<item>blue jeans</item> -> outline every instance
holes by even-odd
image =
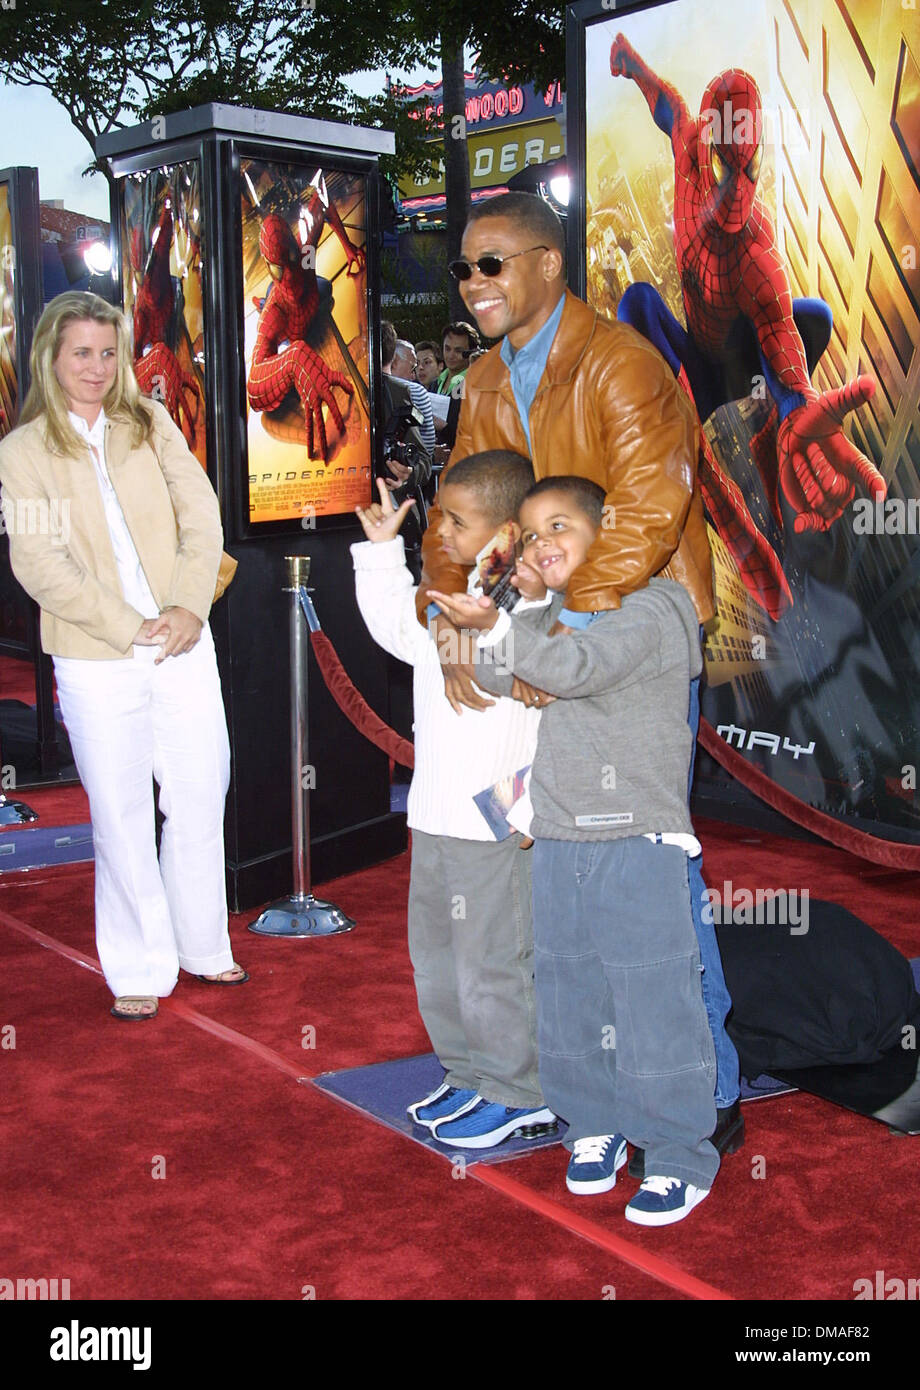
[[[714,1099],[715,1055],[701,992],[700,959],[691,918],[687,858],[682,850],[637,836],[609,841],[538,840],[533,850],[533,917],[540,1079],[546,1102],[568,1125],[566,1147],[589,1135],[620,1133],[645,1151],[645,1173],[670,1176],[709,1189],[719,1167],[719,1156],[709,1139],[716,1122]]]
[[[726,985],[713,922],[704,922],[702,910],[705,887],[702,871],[702,854],[688,861],[692,917],[703,967],[702,993],[715,1048],[717,1072],[715,1098],[716,1106],[721,1109],[730,1106],[738,1099],[740,1091],[738,1054],[725,1029],[725,1020],[731,1008],[731,999]],[[688,786],[688,801],[692,781],[700,713],[700,677],[691,680],[688,721],[693,739]]]

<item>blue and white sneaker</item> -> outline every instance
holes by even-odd
[[[645,1178],[637,1194],[626,1207],[625,1214],[628,1221],[648,1226],[664,1226],[684,1219],[692,1209],[708,1196],[710,1189],[699,1188],[672,1177],[654,1175]]]
[[[575,1141],[566,1174],[566,1186],[572,1193],[589,1195],[609,1191],[615,1186],[617,1171],[627,1162],[627,1142],[622,1134],[583,1137]]]
[[[477,1103],[460,1117],[455,1116],[448,1120],[439,1122],[431,1127],[432,1136],[439,1142],[461,1148],[479,1149],[495,1146],[519,1131],[523,1131],[521,1138],[538,1138],[556,1128],[557,1116],[547,1108],[532,1109],[508,1107],[479,1098]]]
[[[437,1122],[463,1114],[479,1101],[478,1091],[453,1087],[444,1082],[424,1099],[407,1106],[407,1113],[416,1124],[429,1127]]]

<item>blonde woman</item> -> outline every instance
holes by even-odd
[[[116,999],[111,1013],[120,1020],[149,1020],[176,985],[180,967],[213,984],[241,984],[249,977],[233,960],[228,932],[224,876],[223,812],[229,777],[229,747],[213,644],[207,621],[223,547],[218,502],[206,476],[162,405],[141,397],[133,374],[127,320],[96,295],[70,292],[51,301],[37,325],[30,360],[32,382],[17,428],[0,443],[0,480],[13,572],[40,607],[42,648],[52,655],[62,714],[90,805],[94,836],[96,943],[104,975]],[[152,781],[156,778],[165,822],[157,858]]]

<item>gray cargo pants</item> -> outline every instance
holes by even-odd
[[[516,1108],[543,1107],[538,1075],[531,907],[531,854],[520,849],[520,834],[496,843],[429,835],[413,829],[408,919],[408,938],[421,1017],[450,1085],[478,1091],[485,1099]]]

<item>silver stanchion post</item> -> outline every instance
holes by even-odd
[[[314,898],[311,889],[309,808],[309,780],[304,774],[309,767],[308,740],[308,655],[302,604],[309,575],[310,561],[309,556],[287,556],[286,561],[288,583],[285,590],[290,596],[289,617],[291,684],[291,785],[294,891],[292,895],[269,905],[248,929],[258,934],[277,937],[300,937],[325,936],[352,930],[357,924],[333,904]]]

